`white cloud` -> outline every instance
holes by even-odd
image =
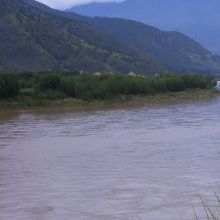
[[[38,1],[47,5],[53,8],[60,9],[67,9],[71,7],[76,5],[89,3],[94,2],[121,2],[124,0],[38,0]]]

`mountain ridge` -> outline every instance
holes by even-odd
[[[126,41],[132,45],[146,52],[151,56],[157,59],[161,62],[166,64],[172,69],[179,71],[199,71],[204,72],[213,69],[213,71],[219,71],[219,67],[220,57],[214,55],[203,47],[198,43],[192,39],[178,32],[162,31],[157,28],[150,26],[144,24],[136,21],[128,20],[117,18],[113,18],[96,17],[87,19],[87,22],[93,25],[98,28],[108,32]]]
[[[87,23],[97,28],[109,33],[122,40],[137,48],[142,50],[149,55],[170,67],[174,71],[202,72],[203,73],[215,72],[219,72],[220,57],[214,56],[207,50],[200,45],[192,39],[185,35],[177,32],[163,31],[159,30],[159,29],[136,21],[120,19],[112,19],[96,17],[94,18],[83,16],[73,13],[68,12],[67,14],[61,11],[53,10],[47,8],[48,13],[55,13],[62,16],[79,20]],[[173,40],[171,48],[169,45]],[[152,45],[156,45],[156,47],[152,47]],[[130,26],[133,28],[128,29]],[[137,0],[138,3],[141,0]],[[114,3],[117,5],[120,3]],[[185,46],[188,49],[184,49]],[[140,40],[141,44],[138,42]],[[131,2],[134,0],[130,0]]]
[[[0,23],[0,40],[2,43],[0,49],[5,52],[0,54],[0,67],[21,71],[27,70],[34,71],[43,71],[47,70],[60,71],[68,71],[105,72],[127,73],[131,71],[146,74],[152,74],[166,72],[171,70],[176,71],[208,73],[220,72],[220,58],[213,55],[196,42],[186,36],[176,32],[165,32],[142,23],[129,20],[120,19],[98,18],[92,18],[79,15],[74,13],[55,10],[33,0],[1,0],[0,5],[1,16]]]
[[[146,74],[151,74],[154,72],[162,72],[168,69],[162,64],[161,64],[142,51],[116,38],[110,34],[97,29],[90,25],[72,18],[63,17],[56,15],[57,11],[54,11],[43,5],[38,3],[34,6],[30,4],[25,0],[15,1],[17,0],[2,0],[0,3],[1,18],[0,27],[1,50],[5,52],[0,55],[0,66],[4,67],[9,67],[9,69],[38,71],[43,70],[67,71],[80,70],[89,72],[102,71],[126,73],[130,71],[142,72]],[[55,14],[50,14],[46,12],[48,9]],[[39,9],[40,6],[44,9]],[[35,3],[33,0],[31,3]]]
[[[214,53],[220,54],[220,17],[219,13],[220,5],[220,1],[216,0],[211,0],[207,2],[206,0],[167,0],[165,4],[163,0],[127,0],[120,3],[93,3],[76,6],[68,10],[87,16],[115,17],[120,18],[136,20],[159,28],[163,30],[173,31],[174,30],[185,34],[191,37],[210,50]]]

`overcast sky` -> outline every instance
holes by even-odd
[[[70,7],[75,5],[88,3],[91,2],[120,2],[124,0],[38,0],[38,1],[43,3],[53,8],[60,9],[66,9],[70,8]]]

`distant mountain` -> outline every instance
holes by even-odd
[[[34,71],[53,70],[57,71],[82,70],[90,72],[99,71],[108,71],[126,73],[130,71],[134,71],[149,74],[166,71],[167,69],[164,65],[152,58],[143,51],[130,45],[115,37],[81,21],[74,19],[73,14],[64,13],[51,9],[34,1],[24,0],[0,0],[0,7],[0,68],[5,69],[21,71]]]
[[[90,16],[115,17],[135,20],[158,27],[163,30],[175,30],[184,33],[199,42],[213,52],[220,54],[220,1],[218,0],[155,0],[126,0],[121,3],[91,3],[91,4],[73,7],[73,8],[69,10],[83,15]]]

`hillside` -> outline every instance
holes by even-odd
[[[84,71],[92,73],[98,71],[102,71],[126,73],[132,71],[147,74],[151,74],[164,72],[168,70],[177,71],[185,71],[211,73],[220,73],[220,58],[215,56],[196,42],[184,35],[177,32],[166,32],[145,24],[129,20],[96,17],[94,18],[82,16],[74,13],[55,10],[33,0],[2,0],[0,3],[0,37],[1,43],[0,48],[2,52],[0,55],[0,69],[6,69],[20,71],[43,71],[47,70],[64,71]]]
[[[191,37],[213,52],[220,54],[220,13],[219,15],[220,4],[220,0],[209,0],[207,4],[207,0],[167,0],[165,4],[163,0],[127,0],[121,3],[94,3],[75,7],[70,10],[77,13],[88,16],[96,16],[115,17],[135,20],[138,21],[155,26],[163,30],[173,30],[181,32]]]
[[[198,43],[192,39],[178,32],[172,32],[160,31],[159,29],[146,25],[142,23],[129,20],[110,18],[106,18],[96,17],[94,18],[87,18],[87,22],[100,29],[108,32],[126,41],[132,45],[146,52],[151,56],[168,65],[172,69],[178,71],[217,72],[219,72],[220,66],[220,57],[214,55],[203,47]]]
[[[65,71],[82,70],[90,72],[99,71],[110,71],[126,73],[130,71],[134,71],[149,74],[156,72],[162,72],[168,69],[165,66],[156,61],[141,50],[133,47],[108,33],[106,33],[80,21],[66,16],[60,16],[55,13],[48,13],[46,9],[50,10],[45,6],[32,1],[27,3],[27,0],[0,0],[0,48],[1,52],[0,57],[0,68],[19,71],[39,71],[48,70]]]
[[[64,12],[52,9],[32,0],[25,0],[30,4],[34,5],[44,11],[50,14],[66,18],[74,19],[88,23],[93,26],[103,31],[107,32],[137,48],[138,48],[157,60],[164,63],[168,66],[174,71],[190,71],[195,72],[216,73],[220,73],[220,58],[217,56],[215,56],[208,51],[199,44],[190,38],[184,35],[177,32],[165,32],[151,26],[146,25],[142,23],[129,20],[119,19],[112,19],[96,17],[94,18],[83,16],[73,13],[68,12]]]

